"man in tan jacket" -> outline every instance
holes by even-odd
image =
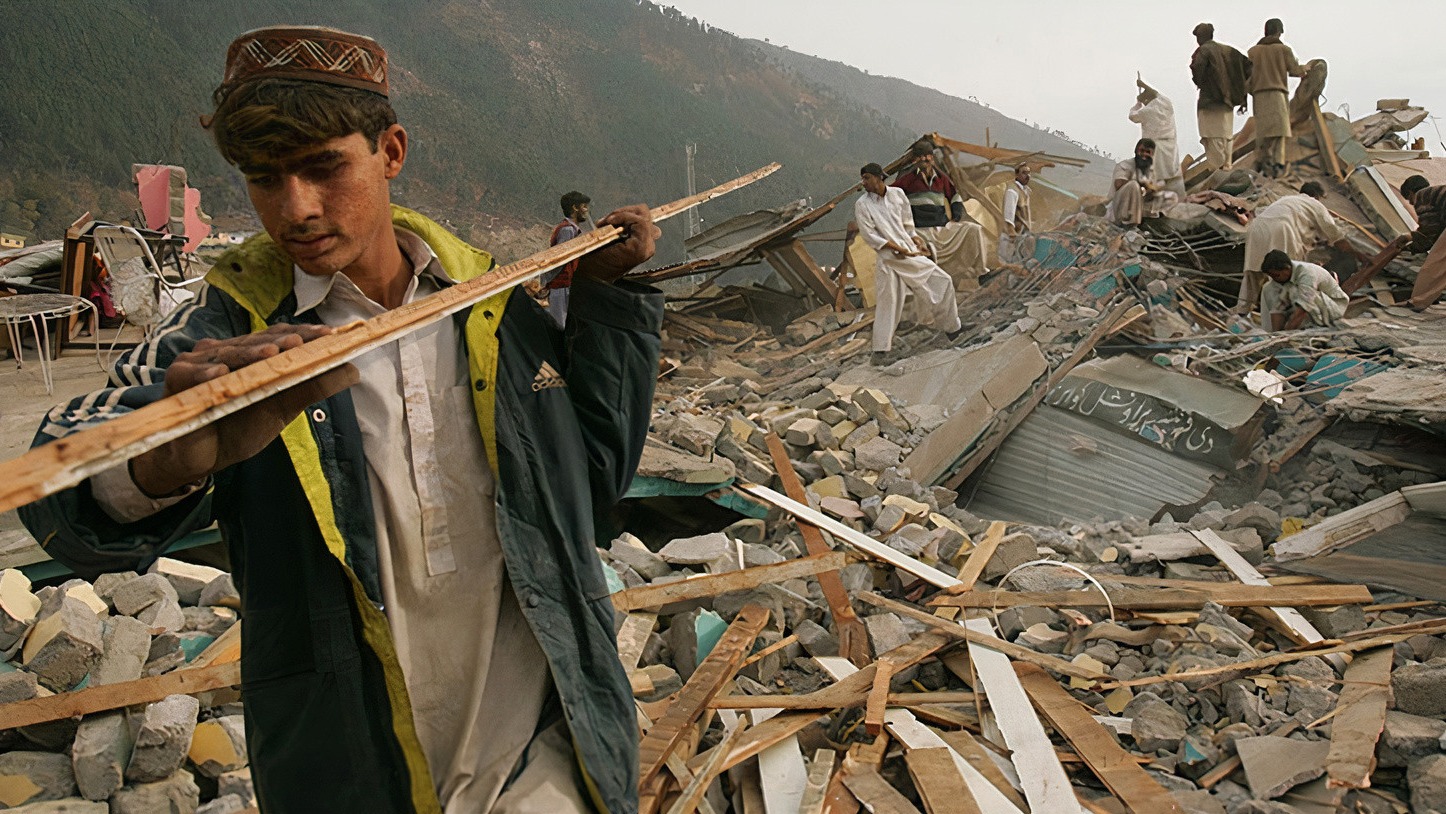
[[[1306,71],[1298,62],[1291,48],[1282,42],[1283,24],[1280,19],[1272,18],[1265,23],[1265,36],[1247,52],[1251,67],[1248,83],[1254,111],[1255,131],[1255,163],[1257,171],[1273,177],[1281,175],[1286,167],[1286,140],[1292,136],[1288,100],[1288,76],[1302,77]]]

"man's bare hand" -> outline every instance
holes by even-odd
[[[153,496],[165,496],[260,452],[307,406],[348,388],[359,380],[356,368],[348,363],[205,426],[181,438],[140,455],[131,461],[131,474],[142,491]],[[277,325],[257,333],[225,340],[203,339],[190,351],[179,355],[166,370],[165,395],[174,395],[332,332],[330,327],[311,325]]]
[[[644,205],[632,205],[615,210],[597,222],[598,227],[616,226],[624,230],[620,240],[581,258],[576,273],[604,282],[612,282],[620,278],[632,269],[651,258],[655,251],[655,242],[661,235],[661,230],[652,222],[650,210]]]

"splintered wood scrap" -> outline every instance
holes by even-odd
[[[830,749],[818,749],[809,766],[807,782],[803,796],[797,814],[823,814],[828,789],[838,755]]]
[[[821,572],[816,576],[834,622],[842,654],[859,666],[869,662],[867,631],[854,611],[838,570]],[[794,468],[782,440],[774,433],[769,432],[765,439],[779,481],[788,497],[801,504],[807,504],[805,489]],[[796,517],[795,521],[804,540],[805,546],[811,555],[821,555],[832,550],[816,525]]]
[[[865,808],[874,814],[921,814],[908,799],[885,780],[874,767],[859,765],[846,765],[843,771],[843,783]]]
[[[890,683],[895,672],[895,665],[886,657],[878,660],[872,686],[867,697],[864,720],[866,733],[877,736],[882,733],[884,726],[884,715],[886,710]]]
[[[723,758],[742,736],[748,727],[741,719],[725,736],[720,745],[721,749],[695,773],[692,779],[683,790],[681,795],[668,810],[668,814],[692,814],[698,807],[708,787],[723,770],[721,765]]]
[[[1111,678],[1108,674],[1088,669],[1054,656],[1037,652],[1026,647],[1002,639],[989,633],[982,633],[955,622],[939,618],[900,602],[866,592],[858,597],[862,601],[921,622],[942,634],[995,650],[1017,659],[1038,665],[1056,673],[1089,681],[1105,681]]]
[[[225,661],[198,668],[187,667],[164,674],[77,690],[0,705],[0,730],[49,722],[140,704],[158,701],[175,694],[193,694],[235,686],[241,684],[241,666],[239,661]]]
[[[946,589],[950,593],[959,593],[970,591],[981,576],[1004,538],[1007,525],[1001,521],[992,521],[984,536],[969,554],[967,559],[959,572],[959,584]]]
[[[1180,814],[1182,810],[1172,794],[1147,774],[1131,754],[1123,749],[1112,734],[1096,721],[1087,710],[1051,677],[1033,665],[1015,663],[1013,667],[1021,683],[1034,705],[1049,721],[1052,727],[1070,743],[1078,754],[1102,782],[1135,814]]]
[[[751,727],[723,761],[722,768],[725,771],[757,756],[767,749],[795,735],[821,717],[823,713],[813,710],[782,713]],[[686,760],[686,765],[692,769],[700,768],[720,747],[715,746]]]
[[[1316,585],[1262,586],[1220,583],[1218,587],[1182,589],[1146,589],[1124,588],[1108,592],[1108,599],[1097,590],[1028,592],[994,590],[939,597],[933,600],[932,605],[989,610],[1025,606],[1081,608],[1103,608],[1111,605],[1117,610],[1197,610],[1212,602],[1227,607],[1312,606],[1364,605],[1373,601],[1369,589],[1362,585]]]
[[[639,746],[640,766],[640,783],[647,784],[655,778],[671,752],[685,735],[685,731],[704,711],[708,703],[732,676],[769,619],[769,610],[756,605],[748,605],[741,610],[708,655],[685,684],[678,697],[642,738]]]
[[[1376,763],[1376,744],[1382,734],[1391,693],[1391,675],[1394,648],[1382,648],[1360,654],[1347,668],[1344,675],[1344,684],[1337,705],[1338,712],[1331,724],[1331,741],[1326,766],[1328,788],[1368,789]]]
[[[397,340],[486,299],[609,244],[623,236],[621,228],[606,225],[531,256],[306,343],[89,428],[42,445],[0,465],[0,512],[11,510],[76,485],[95,475],[264,399],[334,369],[375,348]],[[776,163],[708,190],[653,209],[650,214],[655,223],[761,179],[780,168]]]
[[[952,751],[946,747],[907,750],[905,754],[906,764],[928,814],[979,814],[980,810],[955,763]]]
[[[657,621],[657,615],[649,613],[632,613],[625,617],[617,635],[617,641],[620,660],[625,670],[631,672],[637,669],[643,651]]]
[[[963,730],[938,732],[940,738],[964,760],[984,777],[1010,801],[1021,809],[1027,809],[1027,804],[1021,793],[1015,787],[990,755],[988,749],[977,740],[970,732]]]
[[[661,608],[671,603],[717,596],[724,593],[747,590],[766,584],[776,584],[789,580],[841,568],[848,562],[844,552],[829,551],[823,554],[716,574],[699,576],[655,585],[645,585],[611,594],[615,609],[625,612],[645,608]]]

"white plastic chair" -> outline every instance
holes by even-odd
[[[128,322],[142,327],[148,339],[157,325],[174,309],[195,295],[191,288],[204,283],[204,278],[174,280],[166,276],[146,241],[134,228],[126,226],[98,226],[92,231],[96,249],[105,263],[111,277],[113,298]]]

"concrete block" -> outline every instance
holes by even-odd
[[[986,565],[982,575],[985,580],[993,582],[1001,578],[1011,570],[1020,565],[1038,558],[1036,540],[1027,533],[1014,533],[1003,538],[995,552]],[[1040,571],[1060,570],[1041,566]],[[1021,591],[1026,588],[1016,587]]]
[[[789,425],[784,434],[784,440],[791,444],[801,447],[816,447],[829,449],[837,447],[838,441],[833,435],[829,425],[816,418],[802,418]]]
[[[901,446],[885,438],[876,437],[857,446],[853,450],[856,468],[865,470],[880,471],[899,464],[903,451]]]
[[[185,628],[185,617],[179,603],[175,598],[163,597],[134,614],[135,618],[148,625],[152,631],[179,632]]]
[[[852,401],[863,409],[870,417],[886,420],[906,431],[910,428],[909,423],[894,406],[888,395],[882,391],[874,388],[861,388],[853,393],[851,397]]]
[[[230,574],[223,573],[204,586],[197,604],[205,606],[220,606],[240,610],[240,598]]]
[[[839,655],[839,641],[835,635],[820,625],[809,620],[805,620],[793,629],[793,633],[798,636],[798,642],[811,657],[835,656]]]
[[[1437,718],[1446,717],[1446,658],[1438,658],[1425,663],[1412,663],[1392,671],[1392,688],[1396,709],[1410,714]]]
[[[209,719],[196,725],[187,756],[204,776],[215,778],[226,772],[234,771],[247,765],[246,743],[243,717],[238,715]]]
[[[196,698],[184,695],[173,695],[147,706],[136,735],[134,748],[125,775],[128,780],[139,783],[151,783],[163,781],[180,767],[190,745],[200,707]]]
[[[10,658],[23,642],[27,633],[35,622],[41,606],[40,600],[31,592],[29,579],[17,569],[6,569],[0,572],[0,650],[6,659]]]
[[[38,688],[36,676],[23,670],[17,670],[6,673],[0,674],[0,705],[35,698],[38,693]]]
[[[161,557],[148,569],[147,574],[160,574],[172,585],[180,602],[187,605],[195,605],[199,603],[201,593],[208,584],[226,573],[220,569],[165,557]]]
[[[627,565],[648,581],[672,574],[672,569],[666,561],[657,554],[648,549],[644,544],[633,535],[625,533],[613,541],[608,551],[613,560]]]
[[[88,673],[98,660],[103,648],[102,622],[91,609],[79,600],[63,597],[56,613],[38,622],[25,642],[22,659],[27,669],[35,674],[46,687],[57,692],[70,690]]]
[[[1417,760],[1411,764],[1407,773],[1407,781],[1410,791],[1411,812],[1433,812],[1446,811],[1446,755],[1437,754],[1425,757]]]
[[[1446,735],[1446,722],[1437,719],[1414,715],[1390,709],[1387,713],[1383,732],[1377,747],[1378,765],[1383,768],[1401,768],[1418,758],[1441,752],[1441,738]]]
[[[911,638],[900,617],[892,613],[885,612],[867,616],[863,620],[876,658],[907,643]]]
[[[254,799],[255,793],[250,771],[248,767],[221,774],[217,779],[217,796],[234,795],[239,796],[249,804]]]
[[[715,441],[724,428],[724,423],[711,417],[694,415],[687,413],[680,413],[675,416],[671,429],[666,432],[666,439],[672,444],[707,459],[712,453]]]
[[[881,433],[877,422],[871,420],[863,424],[843,438],[841,445],[841,450],[856,453],[858,448],[872,440],[878,438]],[[855,458],[857,464],[857,453]]]
[[[138,573],[129,571],[111,572],[100,574],[93,583],[93,587],[99,597],[106,602],[111,609],[115,610],[113,599],[113,594],[115,590],[126,583],[139,577]]]
[[[13,751],[0,755],[0,806],[13,807],[28,803],[57,800],[75,796],[77,792],[74,773],[68,755],[49,752],[27,751]]]
[[[661,558],[667,562],[677,565],[706,565],[710,572],[716,573],[737,568],[737,556],[734,543],[724,534],[716,532],[689,538],[682,538],[671,541],[658,552]]]
[[[1299,609],[1308,621],[1326,638],[1339,638],[1347,634],[1362,630],[1366,627],[1367,621],[1361,605],[1347,605],[1335,607],[1303,607]]]
[[[238,621],[238,613],[230,608],[218,606],[188,606],[181,609],[183,620],[183,632],[198,632],[217,638]]]
[[[1154,693],[1144,692],[1136,696],[1124,709],[1123,716],[1131,719],[1131,734],[1138,748],[1147,753],[1159,750],[1172,752],[1177,749],[1181,740],[1185,737],[1189,722],[1186,717]]]
[[[144,609],[165,598],[178,603],[178,595],[173,585],[162,574],[150,573],[125,582],[118,585],[110,592],[109,599],[116,612],[129,616],[135,616]]]
[[[124,711],[88,716],[80,723],[70,754],[76,783],[81,795],[88,800],[99,801],[107,799],[125,784],[125,768],[130,760],[134,743],[133,736]]]
[[[189,771],[180,770],[156,782],[139,783],[120,789],[111,799],[110,814],[195,814],[199,804],[200,791]]]
[[[133,680],[140,678],[148,658],[151,641],[150,629],[145,623],[127,616],[115,616],[105,620],[103,631],[103,652],[92,671],[89,686],[95,686]]]

